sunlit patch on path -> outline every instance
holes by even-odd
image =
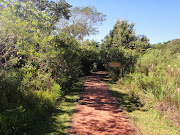
[[[82,96],[82,100],[80,101],[80,105],[78,109],[78,112],[76,116],[73,128],[73,132],[70,133],[73,135],[134,135],[130,127],[123,117],[120,110],[119,109],[119,105],[108,92],[107,88],[101,80],[99,75],[94,75],[89,77],[88,77],[84,84],[84,88]]]

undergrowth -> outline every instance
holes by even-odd
[[[77,102],[77,98],[79,97],[79,94],[83,85],[84,79],[84,77],[81,77],[78,82],[74,84],[74,86],[61,100],[57,101],[55,107],[57,108],[53,110],[52,109],[51,113],[42,119],[39,119],[37,120],[29,126],[29,130],[26,131],[27,135],[52,135],[50,134],[56,135],[63,134],[65,135],[66,130],[68,127],[69,122],[74,108],[75,103]]]

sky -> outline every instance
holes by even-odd
[[[180,0],[67,0],[65,1],[74,7],[79,6],[81,7],[86,6],[95,6],[97,9],[97,11],[107,15],[106,19],[103,23],[99,28],[99,34],[92,36],[88,37],[88,39],[93,39],[100,42],[105,36],[109,34],[110,30],[112,30],[114,25],[118,18],[121,20],[126,20],[130,23],[135,23],[135,29],[136,35],[143,34],[141,35],[146,35],[149,39],[151,44],[161,43],[166,42],[170,40],[180,38]]]

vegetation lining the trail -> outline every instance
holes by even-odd
[[[132,90],[132,92],[137,95],[141,92],[142,92],[146,95],[151,95],[151,102],[148,102],[150,106],[154,108],[158,111],[162,113],[162,115],[172,121],[175,125],[179,126],[180,124],[180,96],[179,92],[180,86],[180,58],[179,43],[174,43],[174,41],[166,43],[160,45],[155,46],[157,45],[152,46],[152,49],[150,49],[137,61],[135,73],[131,75],[131,80],[134,80],[130,83]]]

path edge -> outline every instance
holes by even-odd
[[[82,98],[82,94],[84,89],[84,84],[87,79],[89,76],[88,76],[84,78],[83,85],[81,88],[80,92],[79,93],[79,97],[78,95],[77,101],[74,106],[71,116],[70,120],[68,124],[68,126],[65,131],[65,135],[71,135],[74,131],[74,125],[76,121],[77,116],[80,105],[81,105],[80,102]]]
[[[129,126],[131,130],[134,134],[135,135],[142,135],[141,131],[138,129],[136,125],[133,121],[132,119],[131,121],[131,118],[128,113],[124,110],[123,106],[119,105],[119,110],[121,113],[125,121]],[[113,96],[111,91],[104,81],[102,81],[106,87],[109,93],[113,99],[114,101],[115,99],[117,103],[118,102],[119,103],[116,98]]]

